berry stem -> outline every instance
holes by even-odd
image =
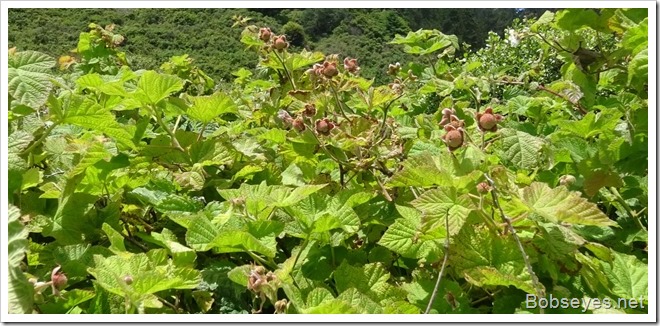
[[[295,92],[296,90],[297,92],[297,88],[291,75],[282,58],[277,52],[278,51],[273,51],[273,52],[276,56],[281,64],[285,72],[285,74],[289,80]]]
[[[429,314],[434,301],[435,301],[444,272],[448,260],[450,244],[449,239],[450,237],[448,220],[449,210],[447,210],[445,216],[445,221],[446,233],[444,245],[444,256],[442,265],[440,270],[438,274],[438,277],[436,282],[430,299],[426,309],[424,313]]]
[[[514,239],[517,244],[522,256],[528,272],[530,274],[535,291],[536,290],[538,298],[545,298],[545,292],[541,286],[539,282],[538,278],[533,269],[529,260],[529,256],[527,255],[521,242],[512,224],[511,220],[504,212],[499,202],[497,191],[498,191],[494,181],[488,174],[489,173],[484,173],[484,175],[491,187],[491,194],[493,201],[494,206],[499,210],[501,217],[506,224]],[[544,308],[539,308],[541,314],[544,314]]]
[[[31,152],[45,140],[52,131],[53,129],[59,125],[59,123],[55,122],[57,123],[54,123],[44,131],[41,137],[26,149],[20,153],[21,157],[23,155],[29,154]]]

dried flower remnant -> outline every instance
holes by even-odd
[[[335,126],[333,122],[326,118],[322,119],[320,119],[316,121],[315,125],[317,133],[321,134],[326,136],[330,134],[330,132]]]
[[[260,28],[259,33],[259,37],[262,41],[266,42],[270,41],[272,34],[270,28],[264,27],[265,28]]]
[[[560,177],[559,182],[560,185],[567,186],[567,187],[572,185],[576,182],[576,178],[572,175],[564,175]]]
[[[452,125],[447,125],[443,128],[448,132],[443,136],[443,140],[447,145],[450,151],[454,151],[462,146],[464,141],[464,133],[462,128],[456,128]]]
[[[388,69],[387,74],[390,75],[396,75],[399,71],[401,67],[400,63],[398,61],[397,63],[388,65]]]
[[[290,128],[293,122],[293,119],[287,111],[279,109],[277,116],[282,122],[285,128]]]
[[[294,129],[299,132],[301,132],[305,130],[306,128],[303,120],[302,117],[297,117],[293,122],[292,124]]]
[[[53,294],[59,296],[60,292],[59,291],[65,288],[68,282],[68,278],[67,277],[61,270],[61,266],[57,266],[52,270],[51,275],[51,282]]]
[[[491,187],[488,183],[484,182],[481,182],[476,186],[477,190],[480,194],[485,194],[491,191]]]
[[[344,69],[349,72],[353,74],[356,74],[358,71],[359,73],[360,68],[357,63],[357,59],[348,57],[344,59]]]
[[[323,64],[322,74],[327,78],[331,78],[335,76],[339,73],[336,66],[336,63],[334,62],[325,61]]]
[[[503,115],[493,113],[492,107],[487,107],[483,113],[481,112],[476,114],[476,119],[478,123],[478,129],[483,132],[489,132],[487,131],[493,132],[497,131],[497,126],[498,122],[503,121]]]
[[[303,115],[307,117],[312,117],[316,115],[316,108],[314,104],[311,104],[309,103],[305,105],[305,108],[303,112]]]
[[[276,37],[273,43],[272,47],[277,50],[280,51],[281,51],[289,47],[289,42],[287,42],[286,37],[285,35],[281,35],[277,37]]]

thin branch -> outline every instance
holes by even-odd
[[[178,150],[182,152],[186,152],[185,151],[181,146],[178,141],[173,131],[171,131],[163,121],[161,117],[160,116],[160,112],[157,112],[154,108],[154,115],[158,124],[167,132],[171,139],[172,145]]]
[[[507,225],[509,230],[518,246],[521,253],[528,272],[531,276],[533,285],[537,292],[537,296],[542,298],[545,297],[544,291],[540,284],[537,276],[533,270],[530,262],[529,257],[526,253],[522,244],[511,222],[511,220],[504,212],[499,202],[497,191],[497,188],[494,182],[488,174],[484,173],[485,178],[489,183],[491,187],[491,194],[493,201],[494,206],[496,206],[500,213],[502,218]],[[540,313],[544,315],[544,309],[540,307]]]
[[[342,165],[342,164],[348,167],[349,169],[354,167],[354,165],[348,162],[343,161],[338,158],[333,154],[325,147],[325,143],[321,141],[321,140],[316,134],[314,130],[311,125],[312,124],[309,125],[305,124],[306,128],[310,129],[311,133],[315,139],[316,139],[320,146],[329,157],[339,164]]]
[[[570,103],[576,108],[584,115],[585,115],[589,112],[577,102],[572,101],[563,95],[549,89],[542,85],[539,85],[537,89],[545,91],[562,99]]]
[[[125,239],[132,243],[141,249],[142,251],[147,252],[149,251],[149,249],[141,243],[134,239],[130,236],[123,234],[125,233],[120,233],[123,237]],[[128,230],[127,231],[128,233]]]
[[[374,178],[381,189],[382,193],[387,201],[392,202],[393,200],[389,193],[374,171],[370,170],[370,171],[374,177]]]
[[[52,125],[45,130],[44,131],[41,137],[26,149],[19,154],[20,156],[25,155],[30,153],[31,152],[45,140],[50,134],[55,127],[58,126],[58,123],[53,123]]]
[[[283,60],[275,50],[274,53],[280,62],[284,70],[286,75],[290,82],[295,92],[297,89],[297,88],[290,73]]]
[[[472,307],[473,306],[488,299],[493,298],[493,296],[500,292],[501,292],[501,290],[497,290],[492,293],[487,293],[487,296],[485,296],[481,298],[471,302]]]
[[[207,126],[207,123],[204,123],[199,133],[197,138],[197,142],[199,142],[202,138],[203,137],[203,133],[204,133]]]
[[[156,296],[159,301],[173,310],[175,313],[179,313],[179,309],[174,305],[166,300],[158,296]]]
[[[410,189],[413,194],[413,195],[416,199],[420,197],[419,196],[417,192],[414,187],[410,186]]]
[[[294,270],[297,263],[301,255],[303,250],[305,250],[307,245],[309,241],[309,234],[305,239],[301,246],[301,247],[297,254],[293,264],[291,268]]]
[[[377,134],[380,136],[385,126],[388,112],[389,109],[392,104],[403,96],[403,93],[395,98],[386,105],[383,110],[384,112],[383,119],[379,128],[379,130]]]
[[[444,274],[444,271],[448,260],[449,254],[449,245],[450,247],[449,238],[450,236],[449,231],[449,227],[448,220],[449,210],[446,211],[445,217],[446,235],[444,245],[444,257],[442,265],[430,299],[424,314],[429,314],[434,301],[435,301],[441,280]]]
[[[277,269],[277,265],[274,265],[249,250],[247,250],[248,255],[256,261],[258,261],[263,265],[265,265],[274,270]]]
[[[616,200],[621,204],[628,214],[634,221],[639,228],[644,231],[647,231],[646,227],[642,224],[640,219],[639,218],[639,214],[640,216],[641,212],[633,212],[632,208],[631,208],[625,200],[620,194],[616,188],[612,187],[609,188],[609,189],[611,193],[615,196]]]
[[[334,86],[331,81],[330,83],[330,87],[332,92],[338,108],[340,112],[340,113],[347,121],[352,122],[345,113],[339,100],[338,95]]]

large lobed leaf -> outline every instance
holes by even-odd
[[[464,228],[455,239],[456,242],[451,245],[449,258],[450,264],[458,274],[463,276],[469,282],[477,286],[497,285],[506,286],[513,286],[528,293],[536,293],[531,280],[531,276],[527,270],[521,253],[514,240],[510,237],[500,237],[488,232],[488,230],[483,228],[478,229]]]
[[[230,97],[220,91],[210,96],[201,96],[193,98],[193,105],[189,108],[187,112],[190,117],[203,123],[208,123],[220,116],[227,113],[237,113],[237,107]]]
[[[8,61],[9,65],[8,72],[8,87],[9,95],[20,103],[36,109],[44,105],[53,86],[51,79],[52,78],[51,69],[55,66],[56,62],[53,58],[45,54],[33,51],[22,51],[9,56]]]
[[[555,223],[563,222],[564,223],[600,226],[609,226],[617,224],[608,218],[595,204],[580,196],[579,193],[569,191],[566,187],[550,188],[546,183],[534,182],[529,186],[521,190],[521,196],[523,200],[533,212],[540,216],[544,220]]]

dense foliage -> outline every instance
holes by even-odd
[[[239,41],[242,28],[234,23],[249,18],[248,23],[269,26],[273,31],[287,35],[293,49],[305,48],[326,53],[338,53],[361,57],[362,75],[367,78],[376,78],[381,84],[387,80],[381,73],[389,63],[412,60],[401,48],[387,44],[397,33],[402,34],[422,28],[429,29],[439,29],[449,34],[456,34],[461,42],[469,43],[475,48],[481,48],[490,30],[500,32],[515,19],[542,13],[535,9],[517,10],[509,9],[346,9],[220,9],[128,9],[100,8],[96,9],[9,9],[9,44],[20,49],[36,50],[56,57],[67,53],[77,45],[77,36],[91,21],[103,26],[113,24],[125,38],[123,46],[134,69],[157,69],[161,63],[176,55],[186,53],[196,60],[195,64],[215,79],[231,80],[236,67],[255,68],[257,60],[256,53],[246,52]]]
[[[390,80],[384,85],[362,77],[361,57],[293,49],[294,36],[278,34],[267,26],[246,21],[238,39],[256,60],[254,69],[232,66],[232,82],[217,82],[182,52],[153,70],[133,69],[122,45],[126,39],[111,27],[92,24],[79,38],[75,56],[52,57],[36,51],[9,49],[9,273],[10,312],[15,313],[553,313],[648,313],[648,101],[648,21],[646,9],[569,9],[517,22],[502,37],[492,34],[483,50],[461,52],[458,37],[430,29],[401,33],[390,41],[413,59],[390,64],[379,74]],[[531,307],[525,303],[529,294],[539,298],[580,299],[579,307]],[[611,310],[593,305],[592,299],[612,300]],[[617,306],[622,298],[637,305]],[[291,23],[286,29],[293,33],[301,28]]]

